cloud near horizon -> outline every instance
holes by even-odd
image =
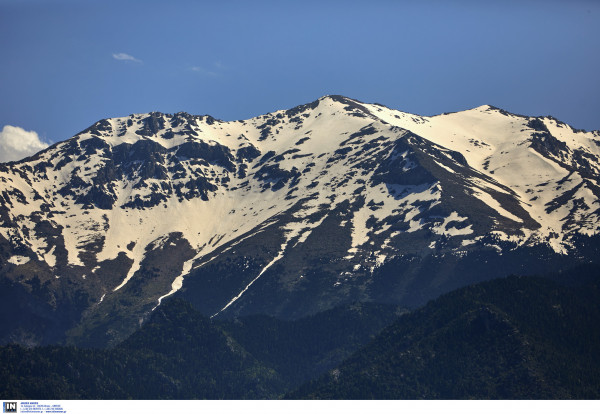
[[[138,63],[143,63],[142,60],[138,59],[131,55],[124,53],[113,53],[112,56],[115,60],[128,61],[130,61]]]
[[[36,132],[32,131],[26,131],[25,129],[18,127],[9,125],[5,125],[0,133],[0,162],[18,161],[34,154],[48,147],[48,144],[41,140]]]

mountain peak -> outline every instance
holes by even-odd
[[[479,106],[473,109],[475,109],[484,111],[495,110],[499,110],[501,109],[497,107],[492,105],[486,104]]]

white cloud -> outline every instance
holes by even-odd
[[[213,77],[218,76],[218,73],[214,71],[212,71],[200,66],[195,66],[191,68],[191,70],[205,76],[209,76]]]
[[[215,61],[211,66],[213,67],[209,68],[202,66],[194,66],[189,69],[200,74],[204,76],[216,77],[222,75],[222,72],[226,70],[225,66],[219,61]]]
[[[41,141],[37,133],[33,131],[27,131],[22,128],[9,125],[5,125],[0,133],[0,162],[17,161],[34,154],[48,147],[48,144]]]
[[[138,63],[142,63],[142,61],[128,54],[124,53],[114,53],[113,52],[112,57],[117,60],[130,61]]]

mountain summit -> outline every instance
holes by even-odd
[[[488,105],[461,112],[423,117],[339,96],[327,96],[307,104],[241,121],[225,122],[203,115],[150,113],[102,120],[71,138],[22,161],[0,165],[0,278],[2,297],[3,342],[40,343],[66,342],[89,345],[115,344],[131,333],[170,295],[181,295],[207,316],[219,317],[263,313],[291,320],[352,301],[376,301],[413,307],[461,285],[514,273],[525,274],[565,268],[597,258],[600,236],[600,133],[576,130],[552,117],[518,116]]]

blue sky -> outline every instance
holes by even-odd
[[[66,139],[100,119],[150,111],[209,114],[224,120],[242,119],[305,103],[327,94],[341,94],[366,102],[377,102],[396,109],[426,115],[462,110],[488,103],[524,115],[552,115],[580,129],[600,129],[600,2],[594,1],[309,1],[186,1],[0,0],[0,127],[10,125],[33,131],[48,143]]]

